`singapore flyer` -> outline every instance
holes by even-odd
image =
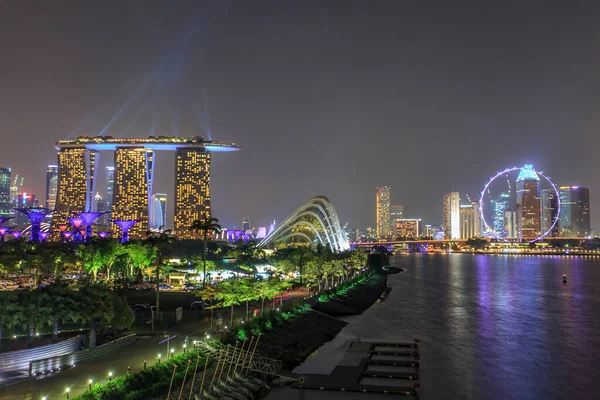
[[[484,236],[490,237],[499,240],[513,240],[535,242],[542,240],[546,236],[556,236],[561,209],[559,190],[550,178],[540,171],[534,170],[533,165],[527,164],[522,167],[507,168],[489,179],[482,190],[479,200],[479,205]]]

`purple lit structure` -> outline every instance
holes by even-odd
[[[74,233],[73,238],[75,242],[79,242],[82,241],[82,236],[80,232],[79,231],[83,224],[83,219],[79,217],[75,217],[77,218],[69,218],[68,220],[74,229]]]
[[[30,241],[40,241],[40,229],[41,223],[47,215],[47,210],[43,208],[36,207],[32,208],[15,208],[15,210],[20,212],[26,215],[29,219],[31,223],[31,230]]]
[[[121,240],[121,244],[128,241],[128,232],[130,228],[138,222],[137,220],[112,220],[113,224],[114,223],[121,228],[122,232]]]
[[[10,232],[14,239],[19,239],[22,233],[23,232],[16,231],[12,231]]]
[[[73,232],[65,231],[63,232],[62,233],[63,239],[67,241],[69,241],[69,239],[73,236]]]
[[[105,212],[82,212],[76,214],[82,219],[82,223],[86,226],[85,237],[84,239],[87,240],[91,238],[92,236],[92,228],[93,222],[94,220],[107,213]]]
[[[102,239],[104,239],[108,237],[110,233],[111,232],[97,232],[97,235]]]
[[[12,217],[0,217],[0,226],[1,226],[7,221],[10,219],[14,218]]]
[[[50,232],[40,232],[39,235],[40,241],[45,241],[50,234]]]
[[[7,227],[0,227],[0,243],[3,243],[5,238],[5,235],[9,232],[11,228]]]

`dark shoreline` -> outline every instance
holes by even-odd
[[[366,278],[364,282],[359,283],[347,293],[339,298],[335,298],[325,302],[320,302],[313,306],[313,310],[307,311],[286,322],[261,336],[256,352],[262,356],[283,361],[283,369],[290,371],[299,365],[316,350],[326,343],[334,339],[347,323],[333,317],[344,315],[360,314],[367,309],[378,300],[387,287],[387,278],[385,273],[377,273]]]

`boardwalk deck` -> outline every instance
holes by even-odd
[[[419,366],[419,362],[413,359],[419,358],[418,349],[418,343],[388,343],[355,341],[350,343],[343,358],[329,375],[305,374],[304,380],[291,385],[296,388],[329,390],[389,393],[413,395],[417,393],[419,375],[417,371],[401,371],[397,370],[385,371],[372,370],[371,365],[381,365],[391,367],[411,367],[416,370]],[[418,350],[411,351],[396,350],[404,348],[413,348]],[[401,357],[411,357],[407,360]]]

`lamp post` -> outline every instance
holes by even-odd
[[[173,358],[174,354],[174,348],[171,348],[170,352],[171,354],[171,358]]]
[[[66,396],[67,400],[71,399],[70,398],[70,387],[67,387],[66,390]]]
[[[161,355],[160,352],[157,356],[157,364],[160,364],[161,359]]]
[[[112,381],[113,373],[111,370],[108,375],[109,375],[109,382]]]
[[[93,389],[92,388],[92,385],[93,381],[94,380],[90,379],[88,381],[89,386],[89,390]]]

